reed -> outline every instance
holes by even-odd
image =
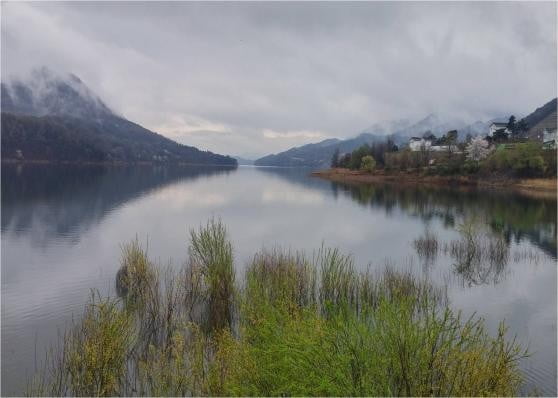
[[[181,269],[156,267],[136,240],[123,247],[122,267],[117,278],[126,290],[119,299],[92,297],[81,320],[62,336],[60,347],[49,366],[31,385],[30,395],[115,396],[267,396],[290,395],[325,396],[409,396],[513,395],[518,393],[521,379],[518,363],[526,353],[514,340],[506,339],[506,329],[503,323],[496,337],[488,335],[480,318],[464,319],[450,308],[444,288],[435,286],[408,272],[396,271],[390,267],[374,272],[357,270],[352,259],[336,249],[320,248],[309,258],[303,253],[275,249],[258,252],[246,269],[241,283],[236,282],[232,250],[225,227],[220,221],[212,220],[191,234],[188,260]]]
[[[109,396],[122,395],[124,391],[122,386],[126,385],[128,356],[137,338],[130,315],[119,306],[118,300],[107,298],[102,298],[96,293],[92,293],[81,319],[65,332],[62,338],[58,352],[51,356],[47,368],[42,375],[43,379],[31,386],[28,395],[65,396]]]
[[[203,279],[209,302],[209,328],[214,329],[220,329],[224,327],[230,327],[232,323],[233,302],[235,290],[235,272],[233,264],[233,256],[232,245],[228,239],[226,229],[222,222],[213,218],[209,220],[206,226],[190,232],[190,245],[189,252],[193,267],[199,269]]]

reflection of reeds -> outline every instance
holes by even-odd
[[[461,235],[460,239],[451,241],[444,245],[444,252],[449,255],[454,259],[457,273],[462,276],[464,280],[470,284],[479,284],[498,281],[508,262],[509,258],[509,248],[508,244],[502,236],[483,229],[478,223],[467,221],[460,225],[458,229]]]
[[[444,290],[418,278],[411,273],[400,272],[388,267],[381,272],[357,272],[351,258],[334,249],[320,248],[311,259],[300,253],[290,253],[278,249],[257,253],[247,268],[241,288],[236,285],[231,246],[224,227],[219,221],[213,221],[191,234],[190,259],[179,272],[155,267],[137,241],[124,246],[122,263],[125,270],[117,276],[127,289],[121,300],[92,298],[83,318],[62,340],[60,354],[29,392],[35,395],[149,395],[163,396],[212,395],[276,396],[282,395],[514,395],[522,379],[516,364],[523,354],[516,342],[506,340],[503,325],[496,337],[488,336],[480,319],[463,319],[449,308]]]
[[[426,259],[434,259],[438,253],[439,246],[437,236],[428,230],[424,234],[424,235],[414,240],[413,244],[416,251],[419,256]]]
[[[514,262],[521,262],[526,261],[537,264],[540,262],[541,257],[539,252],[531,249],[525,249],[521,250],[517,250],[513,252],[512,258]]]

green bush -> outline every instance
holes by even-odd
[[[362,157],[360,169],[367,172],[371,173],[375,168],[376,164],[376,162],[372,156],[370,155],[369,155]]]
[[[466,161],[463,165],[462,169],[464,173],[469,174],[475,174],[480,171],[480,166],[478,162],[474,161]]]
[[[539,143],[533,142],[520,143],[503,145],[499,146],[494,153],[483,162],[484,169],[489,172],[498,172],[513,175],[519,177],[537,177],[545,175],[546,166],[544,156],[544,151]]]

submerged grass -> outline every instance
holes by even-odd
[[[179,272],[154,266],[137,240],[123,247],[122,267],[116,281],[122,286],[120,300],[93,296],[81,321],[65,334],[55,358],[29,389],[31,395],[113,396],[118,395],[139,396],[277,396],[281,395],[340,396],[515,395],[522,380],[517,364],[525,353],[515,341],[506,339],[506,327],[502,324],[496,337],[487,335],[481,318],[464,319],[449,308],[444,289],[419,279],[409,272],[400,272],[388,267],[381,272],[358,272],[351,258],[334,249],[320,248],[310,259],[302,252],[293,253],[278,249],[257,253],[246,269],[242,283],[237,283],[231,245],[225,228],[219,220],[212,221],[191,234],[189,260]]]

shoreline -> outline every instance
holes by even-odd
[[[541,197],[553,198],[557,197],[557,178],[532,178],[528,179],[512,178],[497,178],[483,179],[467,176],[424,176],[413,173],[400,172],[387,174],[382,171],[371,174],[367,172],[336,168],[337,169],[324,169],[311,172],[311,176],[326,179],[335,182],[339,182],[357,184],[371,184],[380,183],[413,185],[457,187],[489,189],[510,189],[518,192]]]
[[[87,166],[107,166],[111,167],[132,166],[200,166],[218,167],[235,168],[239,165],[216,164],[210,163],[199,163],[177,162],[164,162],[142,161],[133,162],[117,161],[65,161],[43,160],[26,160],[6,159],[2,159],[0,164],[21,165],[64,165]]]

